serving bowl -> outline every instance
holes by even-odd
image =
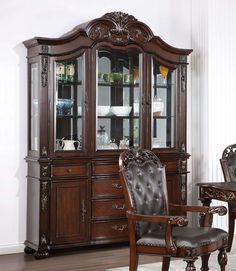
[[[130,106],[112,106],[111,109],[111,111],[114,115],[119,116],[128,116],[130,114],[132,107]]]
[[[121,81],[123,76],[122,73],[114,72],[115,73],[111,73],[110,76],[110,82],[120,82]]]
[[[98,116],[106,116],[110,111],[110,106],[98,106],[97,108],[97,112]]]
[[[58,99],[57,102],[56,106],[57,108],[57,114],[60,115],[70,115],[71,113],[70,111],[73,106],[73,100],[69,99]]]

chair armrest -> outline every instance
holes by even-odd
[[[205,206],[193,206],[185,205],[169,204],[170,211],[171,210],[184,211],[191,212],[195,212],[215,214],[219,214],[221,216],[225,215],[227,212],[227,208],[223,206],[213,206],[209,207]]]
[[[205,206],[188,206],[182,205],[170,204],[169,206],[170,210],[174,210],[190,212],[199,212],[200,214],[200,225],[203,227],[210,227],[212,224],[213,214],[217,214],[221,216],[225,215],[227,212],[227,208],[223,206],[213,206],[209,207]]]
[[[165,236],[165,245],[167,253],[168,254],[172,256],[176,256],[177,250],[177,248],[173,240],[172,231],[172,227],[174,226],[178,226],[182,227],[187,225],[188,221],[187,217],[179,216],[162,216],[152,215],[154,216],[147,215],[137,214],[129,210],[126,212],[128,220],[129,228],[131,235],[130,242],[134,242],[135,223],[133,222],[137,221],[153,223],[163,223],[166,225]]]
[[[156,215],[150,216],[152,215],[147,215],[137,214],[129,210],[127,212],[126,210],[127,218],[135,221],[139,221],[153,223],[162,223],[180,226],[185,226],[188,224],[188,220],[187,217],[181,216],[160,216]]]

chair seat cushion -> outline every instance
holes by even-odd
[[[173,239],[177,247],[178,248],[182,247],[191,248],[196,248],[200,246],[208,245],[217,241],[227,238],[228,234],[223,230],[217,228],[199,227],[174,227],[172,233]],[[145,234],[137,241],[137,245],[165,247],[165,235],[162,230],[162,232],[154,232]]]

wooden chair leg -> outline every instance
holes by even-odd
[[[131,249],[131,246],[130,249],[130,262],[129,271],[137,271],[138,263],[138,256],[135,249]]]
[[[221,248],[219,251],[218,258],[218,262],[220,266],[221,270],[221,271],[225,271],[225,267],[227,264],[227,256],[225,248]]]
[[[209,269],[208,263],[210,255],[211,254],[209,254],[201,256],[202,262],[202,266],[200,270],[203,271],[208,271]]]
[[[163,257],[162,264],[162,271],[168,271],[169,269],[170,261],[170,257]]]
[[[195,267],[194,263],[197,259],[197,257],[193,258],[191,258],[185,259],[183,260],[187,262],[187,267],[186,265],[185,271],[196,271],[196,267]]]
[[[234,216],[232,214],[232,206],[231,208],[228,204],[228,245],[227,252],[230,252],[231,250],[234,235],[235,221]]]

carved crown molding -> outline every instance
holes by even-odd
[[[126,13],[120,12],[111,12],[106,14],[100,18],[92,22],[88,29],[87,34],[91,39],[95,41],[104,40],[104,39],[114,43],[120,44],[124,44],[130,42],[140,42],[145,43],[149,41],[153,36],[153,34],[149,27],[144,24],[140,22],[133,16]]]

